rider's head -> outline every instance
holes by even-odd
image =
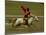
[[[29,8],[27,8],[27,11],[29,11]]]

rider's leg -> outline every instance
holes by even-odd
[[[25,25],[28,25],[28,16],[26,14],[24,17],[25,23]]]

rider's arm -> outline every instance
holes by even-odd
[[[25,14],[26,12],[26,8],[23,7],[25,6],[21,6],[22,9]]]

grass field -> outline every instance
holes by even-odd
[[[22,26],[18,26],[17,28],[12,28],[10,24],[9,27],[6,23],[6,33],[18,33],[16,32],[21,33],[19,32],[23,33],[26,32],[30,33],[35,32],[43,32],[44,30],[44,22],[42,21],[44,21],[43,17],[39,17],[39,23],[35,22],[32,23],[31,27],[28,27],[26,28]],[[22,28],[22,29],[21,30],[21,28]]]
[[[6,3],[6,15],[22,15],[20,6],[23,5],[27,6],[25,7],[29,7],[29,8],[32,12],[34,14],[39,16],[43,16],[44,14],[44,4],[43,3],[39,3],[31,2],[14,2],[16,1],[12,2],[14,1],[10,1]]]
[[[20,6],[22,5],[26,5],[28,8],[29,6],[29,8],[32,12],[33,15],[40,16],[44,16],[44,4],[43,3],[39,3],[29,2],[30,3],[26,2],[17,2],[13,1],[15,2],[11,1],[7,1],[9,2],[6,2],[6,9],[5,14],[6,16],[9,15],[24,15],[20,13],[22,12],[19,11],[21,11]],[[6,21],[5,25],[6,24],[6,29],[5,27],[6,33],[21,33],[19,32],[24,33],[28,33],[26,32],[30,33],[34,32],[32,33],[37,32],[43,32],[44,30],[44,17],[39,17],[39,21],[41,21],[39,23],[35,22],[30,26],[32,27],[28,27],[26,28],[21,26],[16,28],[12,28],[12,27],[7,25],[6,22],[7,24],[8,22],[10,17],[6,17],[5,20]],[[19,28],[24,28],[22,29],[17,29]]]

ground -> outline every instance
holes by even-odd
[[[39,19],[39,23],[36,22],[32,23],[32,25],[31,26],[26,28],[27,27],[19,26],[16,28],[12,28],[11,26],[7,26],[6,24],[6,33],[18,33],[16,32],[21,33],[19,32],[23,33],[26,32],[30,33],[35,32],[43,32],[44,30],[44,23],[43,25],[44,21],[43,23],[43,17],[40,17]]]
[[[41,3],[29,2],[30,3],[26,2],[27,3],[23,2],[14,2],[16,1],[12,2],[14,1],[8,1],[10,2],[6,2],[6,13],[5,11],[6,15],[5,13],[6,16],[9,15],[24,15],[19,11],[21,11],[20,7],[21,5],[25,5],[31,9],[29,10],[31,10],[33,15],[40,16],[44,16],[44,5],[45,4]],[[37,32],[43,32],[44,30],[44,17],[39,17],[39,23],[35,22],[30,26],[32,27],[28,27],[26,28],[21,26],[16,28],[12,28],[11,26],[7,26],[6,22],[7,24],[8,22],[10,18],[10,17],[5,17],[5,19],[6,23],[5,21],[6,27],[5,25],[6,29],[5,27],[6,33],[21,33],[19,32],[23,33],[27,33],[28,31],[28,33]]]

